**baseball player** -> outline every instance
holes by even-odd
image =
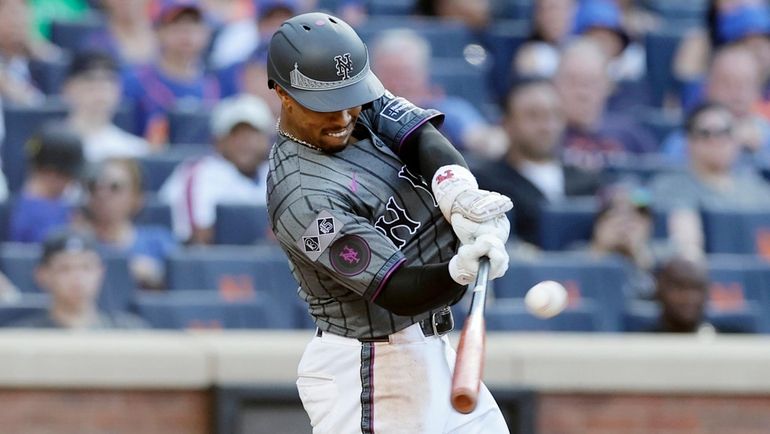
[[[291,262],[292,271],[300,286],[298,293],[306,302],[318,328],[298,366],[298,391],[315,433],[508,433],[501,411],[484,385],[476,410],[464,415],[452,410],[449,397],[455,354],[445,335],[454,327],[449,306],[458,301],[477,274],[479,259],[486,255],[490,261],[490,278],[497,278],[507,270],[508,258],[504,246],[509,230],[505,213],[513,207],[507,197],[479,189],[460,154],[436,129],[443,117],[438,111],[422,109],[386,91],[370,69],[367,48],[350,26],[335,16],[312,12],[288,19],[271,38],[268,55],[268,83],[283,104],[277,126],[278,136],[269,156],[268,211],[274,233]]]

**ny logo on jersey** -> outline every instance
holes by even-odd
[[[454,174],[451,169],[446,169],[443,173],[438,175],[436,179],[438,185],[445,181],[454,177]]]
[[[385,208],[388,212],[394,214],[395,218],[391,220],[386,220],[384,216],[380,216],[377,220],[374,225],[377,229],[391,240],[399,250],[407,241],[397,236],[396,229],[401,227],[406,229],[410,235],[416,234],[417,229],[421,226],[420,222],[415,221],[408,216],[405,210],[397,205],[394,198],[391,195]]]
[[[341,80],[350,79],[350,73],[353,69],[353,65],[350,52],[344,54],[335,56],[334,59],[337,72],[337,76],[341,77]]]
[[[430,196],[434,206],[435,207],[439,206],[438,205],[431,191],[429,190],[428,185],[422,177],[414,174],[404,165],[400,170],[398,174],[399,177],[405,179],[416,189],[420,189],[426,192]]]
[[[359,262],[358,252],[354,249],[346,245],[345,245],[339,255],[341,258],[349,264],[355,264]]]

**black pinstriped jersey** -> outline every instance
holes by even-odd
[[[273,231],[290,260],[292,271],[299,284],[298,294],[308,303],[309,311],[319,328],[342,336],[362,338],[391,334],[427,317],[430,312],[414,317],[398,316],[373,303],[392,272],[404,264],[421,265],[448,261],[455,252],[457,241],[450,226],[443,217],[425,180],[409,171],[397,155],[398,150],[410,133],[428,120],[440,121],[443,115],[433,110],[424,110],[403,99],[387,93],[362,111],[353,134],[359,139],[338,153],[329,154],[314,150],[280,136],[270,152],[268,186],[268,210]]]

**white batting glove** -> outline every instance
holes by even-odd
[[[432,190],[442,214],[451,224],[451,217],[453,213],[459,213],[464,217],[472,221],[480,223],[494,218],[503,215],[513,207],[512,203],[509,198],[498,193],[479,189],[476,179],[468,169],[458,165],[447,165],[438,169],[432,179]]]
[[[489,280],[495,279],[504,275],[507,270],[509,262],[509,258],[504,245],[497,237],[489,234],[482,234],[473,243],[463,245],[459,248],[457,254],[449,261],[449,271],[450,275],[455,282],[464,285],[468,285],[474,282],[478,271],[480,258],[484,256],[488,256],[490,265]]]
[[[494,236],[500,240],[505,244],[509,238],[510,232],[510,222],[506,215],[501,215],[481,223],[476,222],[466,218],[461,213],[453,213],[451,216],[451,225],[462,244],[470,244],[481,235],[487,234]]]

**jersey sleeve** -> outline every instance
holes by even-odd
[[[365,218],[355,213],[343,200],[319,195],[304,197],[289,205],[277,219],[273,229],[278,240],[302,273],[313,272],[329,277],[342,286],[368,300],[376,299],[391,274],[406,261],[402,252],[382,233]]]
[[[426,122],[430,121],[438,128],[443,122],[444,114],[434,109],[425,109],[418,107],[404,98],[395,96],[387,90],[384,95],[370,104],[361,114],[359,119],[383,141],[396,154],[400,154],[400,148],[410,134]]]

